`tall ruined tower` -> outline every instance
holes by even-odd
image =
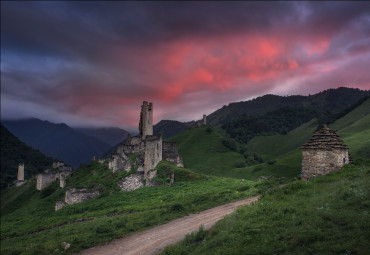
[[[18,171],[17,180],[20,181],[24,181],[24,165],[23,163],[19,163],[18,167]]]
[[[141,139],[144,140],[147,135],[153,135],[153,105],[151,102],[143,101],[143,103],[141,109],[140,119],[139,128]]]

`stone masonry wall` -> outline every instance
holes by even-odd
[[[58,179],[60,179],[60,187],[64,188],[65,184],[65,177],[66,177],[72,173],[72,171],[63,171],[61,172],[42,173],[36,176],[37,180],[36,187],[37,190],[41,190],[50,184]]]
[[[179,167],[184,167],[182,158],[179,154],[178,151],[178,147],[177,143],[173,142],[166,142],[164,141],[162,145],[162,159],[167,161]]]
[[[310,179],[318,175],[324,175],[330,172],[334,172],[340,170],[344,165],[349,163],[349,157],[348,150],[326,150],[312,149],[303,150],[302,161],[302,166],[301,179]]]
[[[68,204],[73,204],[82,202],[87,200],[92,199],[98,196],[99,196],[100,192],[97,190],[89,190],[85,188],[71,188],[67,190],[65,196],[65,203]]]
[[[59,178],[59,173],[55,172],[57,173],[42,173],[37,175],[37,181],[36,188],[37,190],[41,190],[50,184],[55,181]]]
[[[154,169],[158,163],[162,160],[162,135],[160,134],[158,135],[147,136],[145,142],[144,166],[144,179],[148,178],[147,177],[147,172],[150,170]]]
[[[148,102],[144,101],[142,106],[141,109],[140,119],[139,128],[141,139],[144,140],[146,136],[151,135],[153,135],[153,104]]]

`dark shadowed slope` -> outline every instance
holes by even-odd
[[[305,96],[287,96],[265,95],[248,101],[232,103],[219,109],[211,114],[207,118],[207,123],[213,126],[217,126],[243,114],[261,114],[265,113],[286,107],[291,107],[300,106],[307,107],[323,111],[327,111],[338,112],[349,107],[364,97],[370,95],[370,91],[341,87],[336,89],[329,89],[313,95]]]
[[[65,124],[56,124],[46,121],[42,121],[38,119],[26,119],[28,120],[7,121],[3,121],[3,124],[17,137],[28,145],[39,150],[46,155],[53,157],[75,167],[81,164],[90,162],[94,154],[98,157],[107,151],[111,146],[94,137],[89,136],[79,133]]]
[[[1,189],[12,183],[17,177],[17,171],[19,163],[25,163],[25,178],[27,179],[33,175],[37,173],[41,172],[50,167],[51,167],[54,160],[51,158],[46,156],[39,151],[33,149],[22,142],[15,136],[11,133],[1,124]]]
[[[73,128],[77,131],[86,135],[94,137],[110,145],[110,146],[114,146],[123,141],[126,139],[129,132],[123,129],[111,127],[107,128]]]

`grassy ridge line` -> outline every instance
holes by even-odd
[[[352,125],[353,123],[362,119],[370,114],[370,99],[367,99],[367,100],[353,110],[352,111],[341,118],[335,121],[335,123],[331,124],[330,127],[337,131],[345,128]],[[370,125],[370,122],[367,123]]]
[[[215,227],[208,231],[201,230],[197,233],[188,236],[179,244],[167,248],[161,253],[166,255],[179,254],[309,254],[367,254],[370,249],[369,239],[370,235],[370,166],[361,166],[348,165],[339,172],[318,177],[310,182],[296,181],[280,189],[272,190],[261,197],[259,202],[251,206],[241,208],[235,213],[218,222]]]

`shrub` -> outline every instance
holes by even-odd
[[[246,166],[245,162],[241,160],[238,161],[233,165],[237,168],[242,168]]]
[[[205,131],[208,133],[211,133],[213,131],[212,127],[207,127]]]
[[[236,151],[237,150],[237,146],[236,142],[232,139],[224,139],[222,142],[224,146],[228,148],[233,151]]]

